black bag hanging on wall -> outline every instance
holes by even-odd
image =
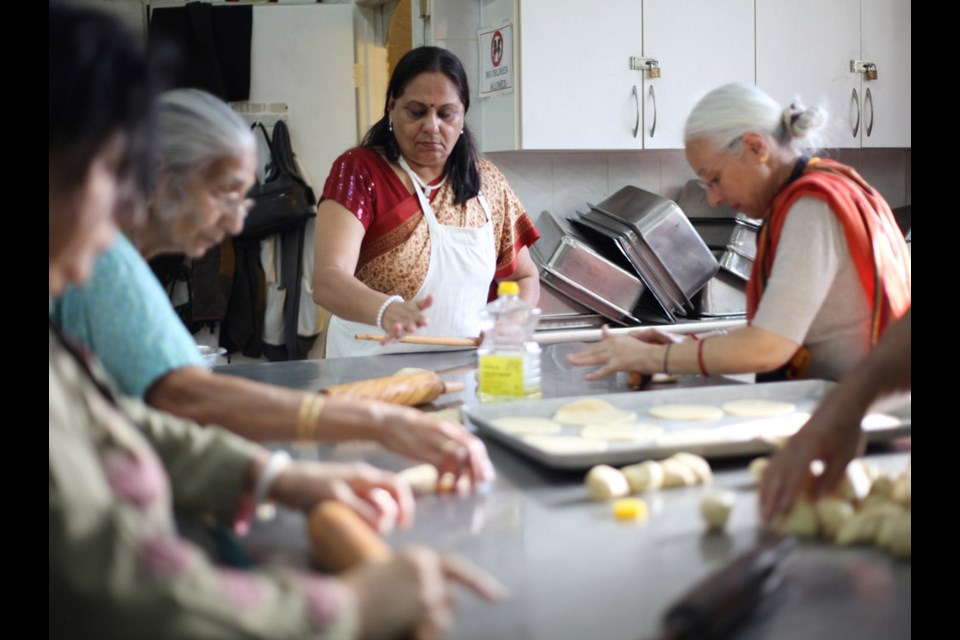
[[[294,158],[287,126],[281,119],[274,126],[272,141],[261,123],[257,122],[253,126],[263,132],[271,158],[267,165],[264,181],[254,186],[247,195],[256,202],[245,219],[243,231],[235,238],[239,241],[261,240],[269,236],[299,228],[315,215],[316,200],[313,191],[301,174]]]

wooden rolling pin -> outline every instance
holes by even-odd
[[[400,405],[415,406],[431,402],[443,394],[464,390],[464,383],[443,381],[435,372],[425,371],[420,373],[389,376],[336,385],[324,389],[320,392],[332,396],[374,399]]]
[[[308,533],[314,558],[327,570],[334,573],[339,573],[362,561],[377,560],[390,560],[393,551],[374,530],[357,514],[344,503],[332,500],[319,502],[308,514]]]
[[[479,346],[480,338],[458,337],[430,336],[411,335],[400,338],[395,342],[440,346],[450,346],[475,347]],[[385,335],[367,334],[355,334],[355,339],[359,340],[380,341],[384,339]]]

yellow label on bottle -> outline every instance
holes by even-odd
[[[524,385],[524,362],[522,356],[483,355],[479,357],[479,392],[494,395],[508,395],[523,396],[525,392]]]

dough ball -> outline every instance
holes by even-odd
[[[819,531],[819,526],[816,512],[813,505],[809,500],[801,498],[795,504],[792,510],[787,514],[778,517],[775,526],[781,533],[809,537],[818,535]]]
[[[712,481],[712,470],[707,460],[700,456],[686,452],[680,452],[670,457],[679,461],[689,467],[696,475],[700,484],[710,484]]]
[[[900,515],[890,515],[884,518],[880,526],[877,536],[877,545],[889,551],[895,556],[905,558],[911,558],[911,514],[908,512]]]
[[[830,538],[835,538],[842,527],[846,522],[854,517],[856,512],[852,504],[845,500],[834,497],[824,497],[817,500],[814,505],[819,526],[823,533]]]
[[[714,531],[721,531],[725,526],[731,511],[736,501],[735,493],[728,491],[714,490],[707,493],[700,502],[700,513],[707,525],[709,530]]]
[[[464,475],[455,481],[453,474],[447,473],[441,478],[436,467],[430,464],[422,464],[399,471],[398,475],[409,483],[415,495],[422,495],[440,492],[470,492],[470,478]]]
[[[648,490],[655,490],[662,487],[664,478],[664,471],[660,463],[656,461],[650,460],[641,463],[624,467],[621,471],[627,479],[633,493],[641,493]]]
[[[680,404],[665,404],[653,407],[649,410],[649,414],[654,417],[667,420],[680,421],[701,421],[716,420],[723,417],[723,411],[718,407],[710,405]]]
[[[897,477],[894,483],[891,493],[891,497],[893,501],[901,505],[907,509],[911,508],[912,481],[910,472],[907,472]]]
[[[881,525],[886,517],[900,515],[906,513],[903,508],[892,503],[880,504],[860,511],[839,529],[836,540],[838,544],[845,545],[864,543],[872,543],[876,541]]]
[[[597,465],[590,469],[585,478],[585,483],[593,500],[604,501],[625,496],[630,493],[630,486],[624,474],[619,470],[607,465]]]
[[[881,474],[873,480],[868,496],[878,496],[886,500],[892,500],[892,496],[894,487],[894,478],[886,474]]]
[[[662,488],[684,487],[693,486],[698,483],[698,476],[685,462],[672,458],[668,458],[660,463],[664,473]]]
[[[546,435],[558,433],[562,430],[562,425],[549,418],[516,416],[517,417],[503,417],[491,420],[492,424],[503,431],[513,435],[532,435],[537,434]]]
[[[746,417],[773,417],[786,415],[792,413],[797,409],[793,403],[756,399],[742,399],[724,403],[722,406],[723,411],[732,415]]]
[[[762,479],[763,474],[770,462],[769,458],[765,457],[759,457],[754,459],[749,463],[748,468],[755,481],[758,486]]]

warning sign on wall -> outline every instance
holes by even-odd
[[[479,50],[479,84],[478,93],[480,97],[487,97],[511,92],[513,88],[513,80],[514,76],[512,51],[513,47],[512,24],[507,24],[498,28],[480,30],[478,34]]]

